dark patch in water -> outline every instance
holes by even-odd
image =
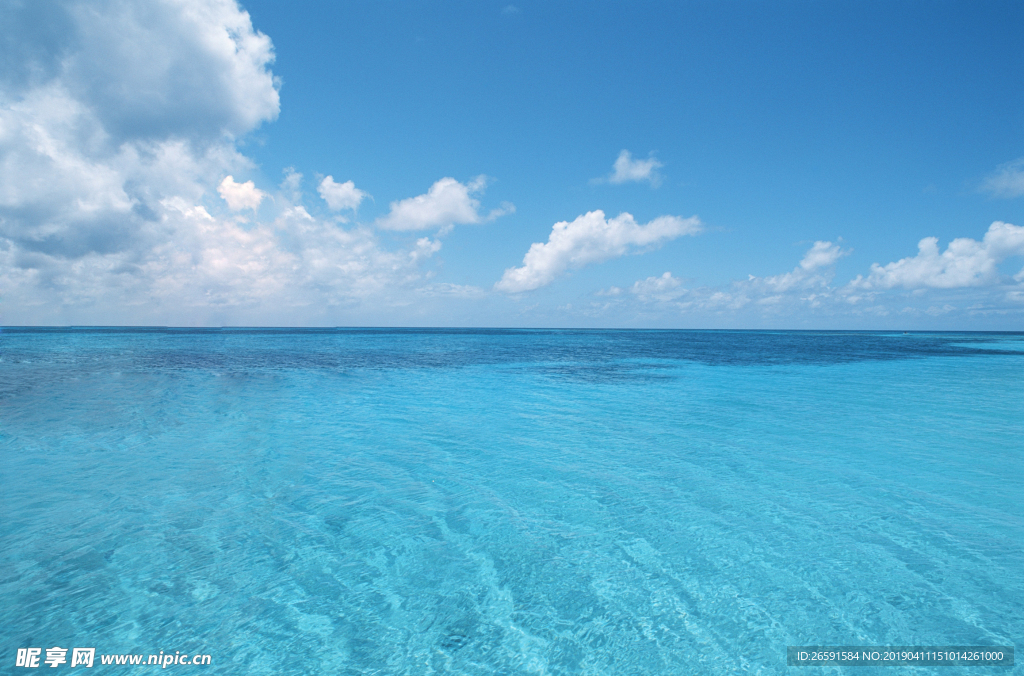
[[[99,328],[81,329],[5,328],[0,336],[0,356],[10,377],[0,387],[0,399],[11,397],[35,382],[93,374],[164,373],[205,371],[228,382],[295,370],[312,370],[355,375],[399,369],[448,369],[487,365],[535,369],[552,377],[588,382],[609,382],[665,379],[673,365],[687,362],[718,366],[830,365],[861,362],[967,356],[1024,358],[1024,350],[1001,350],[997,341],[1024,339],[1024,333],[921,333],[766,331],[568,330],[426,329],[146,329]]]
[[[466,645],[471,641],[470,637],[464,634],[455,632],[447,634],[442,640],[440,644],[443,649],[450,652],[456,651]]]

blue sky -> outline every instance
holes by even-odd
[[[7,324],[380,325],[1024,329],[1024,7],[1019,3],[883,2],[497,3],[369,2],[44,2],[9,2],[5,61],[14,64],[0,82],[0,144],[4,189],[0,199],[0,322]]]

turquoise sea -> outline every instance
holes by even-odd
[[[46,673],[152,672],[159,667],[102,666],[100,653],[200,653],[212,655],[209,666],[171,665],[165,673],[270,674],[921,674],[1024,674],[1019,655],[1015,667],[786,667],[787,645],[1016,645],[1024,640],[1024,334],[507,330],[11,329],[0,333],[0,673],[35,673],[13,665],[18,648],[96,647],[93,669],[39,666]]]

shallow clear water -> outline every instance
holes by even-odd
[[[168,669],[229,674],[589,674],[786,673],[786,645],[1012,645],[1024,638],[1024,335],[758,332],[402,330],[4,330],[0,335],[0,663],[6,674],[18,647],[93,646],[100,653],[198,652],[212,654],[211,666]],[[1017,668],[937,668],[935,673],[1024,673]],[[901,668],[856,668],[855,674],[901,674]]]

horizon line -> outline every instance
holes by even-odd
[[[525,327],[503,326],[364,326],[357,325],[345,326],[264,326],[256,325],[188,326],[158,325],[0,325],[0,332],[7,330],[165,330],[210,331],[254,330],[277,331],[302,330],[333,331],[371,330],[378,331],[592,331],[683,332],[743,332],[860,333],[890,333],[913,334],[946,333],[1013,334],[1024,334],[1024,329],[1012,330],[944,329],[901,329],[897,328],[879,329],[737,328],[655,328],[633,327],[565,327],[547,326]]]

